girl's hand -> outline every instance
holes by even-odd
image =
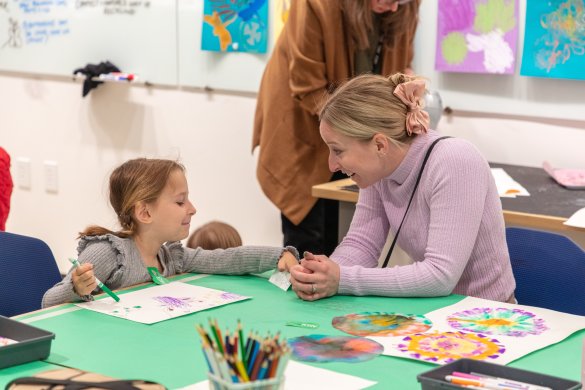
[[[291,270],[291,281],[293,289],[301,299],[311,301],[335,295],[338,291],[340,274],[339,266],[325,255],[315,255],[305,251],[305,256],[301,263],[301,267],[296,267]]]
[[[291,268],[298,265],[299,263],[296,258],[292,253],[287,250],[285,250],[282,255],[278,262],[278,270],[282,272],[285,271],[290,272]]]
[[[72,272],[72,280],[74,288],[75,293],[81,296],[88,295],[94,290],[97,286],[93,270],[93,264],[89,263],[84,263],[75,268]]]

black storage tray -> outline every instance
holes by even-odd
[[[508,379],[546,387],[556,390],[576,390],[581,389],[581,383],[575,381],[529,371],[471,359],[460,359],[453,362],[423,373],[418,375],[417,379],[421,384],[423,390],[446,389],[460,389],[465,388],[446,381],[445,377],[456,371],[466,373],[474,372],[490,376]]]
[[[5,346],[0,346],[0,369],[37,360],[47,358],[50,353],[51,342],[55,338],[55,334],[11,319],[6,317],[0,316],[0,336],[19,342]]]

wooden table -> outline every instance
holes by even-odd
[[[557,184],[543,169],[506,164],[490,163],[492,168],[502,168],[515,180],[527,189],[531,196],[521,196],[514,198],[501,198],[504,218],[507,225],[514,225],[547,230],[572,231],[585,231],[585,229],[568,226],[563,224],[573,213],[585,206],[585,190],[569,190]],[[354,184],[350,178],[313,186],[312,195],[316,197],[337,200],[343,202],[356,203],[358,198],[358,192],[345,190],[341,187]]]

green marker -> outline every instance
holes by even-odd
[[[308,322],[294,321],[290,321],[285,324],[286,326],[299,327],[303,328],[314,329],[319,328],[319,324],[317,323]]]
[[[96,277],[94,276],[96,282],[98,286],[99,287],[117,302],[119,302],[120,298],[111,290],[105,285]],[[75,267],[81,266],[77,259],[69,258],[69,260],[73,265]]]

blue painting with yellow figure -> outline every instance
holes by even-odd
[[[268,0],[205,0],[204,5],[202,36],[202,50],[225,52],[237,52],[266,53],[268,37]]]

